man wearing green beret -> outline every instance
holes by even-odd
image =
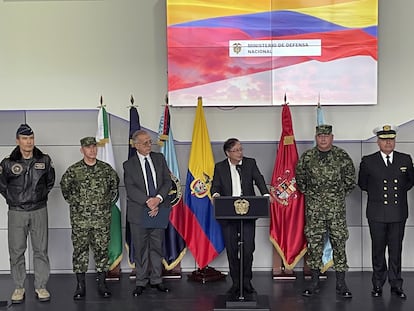
[[[355,167],[347,152],[333,144],[332,125],[318,125],[316,129],[316,146],[304,152],[297,163],[296,172],[296,179],[299,190],[305,195],[305,215],[306,219],[305,234],[308,244],[308,256],[307,263],[311,270],[312,276],[310,286],[303,292],[303,296],[311,296],[319,291],[319,278],[320,270],[323,266],[322,259],[325,236],[327,232],[332,243],[334,267],[336,271],[336,293],[344,298],[352,298],[352,294],[347,287],[345,280],[345,273],[348,269],[345,248],[349,234],[346,222],[346,214],[345,197],[355,188]]]
[[[76,274],[77,282],[77,286],[73,298],[75,300],[80,300],[84,299],[86,293],[85,274],[88,268],[89,254],[90,247],[93,251],[96,266],[99,295],[104,298],[108,298],[112,295],[105,283],[105,277],[109,267],[108,252],[108,246],[110,238],[111,208],[112,204],[118,199],[118,194],[119,177],[113,168],[108,164],[97,159],[97,147],[95,137],[85,137],[80,140],[81,146],[80,150],[83,155],[83,159],[77,162],[68,168],[62,177],[60,185],[63,196],[70,206],[70,215],[72,230],[73,254],[73,270]]]

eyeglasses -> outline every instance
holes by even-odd
[[[229,150],[229,152],[234,152],[232,153],[237,152],[243,152],[243,148],[238,148],[240,149]]]
[[[140,143],[139,142],[136,144],[146,146],[151,146],[153,142],[152,140],[147,140],[147,141]]]

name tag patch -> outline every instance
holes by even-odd
[[[45,163],[35,163],[34,168],[37,169],[43,169],[41,170],[45,169]]]

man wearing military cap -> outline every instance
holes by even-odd
[[[324,125],[320,125],[316,126],[316,135],[320,135],[322,134],[327,135],[331,135],[332,133],[332,126],[330,125],[322,124]]]
[[[320,270],[323,266],[322,259],[325,236],[329,232],[329,238],[332,244],[334,267],[336,271],[336,293],[344,298],[352,298],[352,294],[347,287],[345,280],[345,273],[348,268],[345,247],[349,234],[346,222],[346,214],[345,197],[355,188],[355,168],[349,155],[342,149],[332,144],[333,142],[332,125],[318,125],[316,129],[316,146],[304,152],[297,163],[296,172],[296,179],[298,188],[305,196],[305,215],[306,219],[305,234],[308,244],[308,254],[307,263],[311,270],[312,276],[310,286],[303,291],[303,296],[310,297],[319,291],[319,278]]]
[[[80,140],[81,144],[81,147],[91,146],[92,145],[96,145],[97,143],[95,137],[85,137]]]
[[[383,125],[385,126],[380,126],[374,129],[373,131],[376,136],[381,139],[393,139],[397,136],[396,135],[398,129],[396,126],[392,125]]]
[[[109,298],[111,294],[105,283],[105,279],[106,273],[109,267],[108,250],[108,246],[110,238],[111,206],[118,198],[118,194],[119,177],[112,167],[108,164],[97,159],[97,143],[94,137],[85,137],[80,140],[81,146],[80,150],[83,155],[83,159],[70,166],[63,175],[60,183],[63,196],[70,206],[70,216],[72,228],[73,258],[73,270],[76,275],[77,281],[77,286],[73,298],[75,300],[80,300],[84,299],[86,293],[85,274],[88,268],[89,254],[89,247],[93,251],[97,273],[98,291],[99,295],[105,298]]]
[[[403,280],[401,276],[401,254],[406,220],[408,216],[407,191],[412,188],[414,181],[414,174],[413,163],[410,155],[395,151],[395,140],[398,128],[392,125],[384,125],[373,129],[374,133],[377,137],[377,143],[379,147],[379,151],[363,157],[360,166],[358,184],[362,191],[366,191],[368,196],[366,213],[370,230],[372,245],[372,259],[373,273],[372,280],[373,288],[371,294],[374,298],[382,296],[382,288],[387,278],[391,288],[391,293],[402,299],[406,299],[406,295],[402,288]],[[385,248],[388,248],[388,268],[385,256]]]
[[[25,297],[24,283],[26,278],[25,255],[28,234],[30,234],[33,251],[34,271],[34,282],[35,294],[39,301],[50,301],[50,294],[46,288],[49,277],[50,267],[48,253],[48,222],[47,205],[48,195],[53,187],[55,180],[55,172],[51,158],[35,147],[34,132],[28,124],[21,124],[16,132],[16,147],[9,156],[2,160],[0,167],[0,191],[6,200],[9,207],[8,216],[8,243],[10,259],[11,274],[15,284],[15,289],[11,298],[11,303],[22,303]]]

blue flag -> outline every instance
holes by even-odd
[[[129,157],[136,155],[136,149],[132,141],[132,136],[134,132],[141,129],[139,115],[136,107],[132,106],[130,108],[130,113],[129,136]],[[132,241],[132,237],[130,227],[129,221],[126,220],[125,236],[125,240],[126,246],[128,253],[128,259],[130,267],[135,267],[134,258],[134,249]]]
[[[172,130],[170,126],[170,117],[168,105],[166,105],[164,112],[160,118],[159,133],[160,152],[163,153],[170,171],[172,182],[172,188],[169,194],[169,198],[171,202],[171,206],[170,221],[165,231],[165,235],[163,245],[163,258],[162,262],[164,266],[165,270],[172,270],[180,263],[186,252],[186,247],[184,239],[179,235],[175,227],[176,223],[184,220],[179,216],[184,206],[180,181],[179,169],[176,154]]]

